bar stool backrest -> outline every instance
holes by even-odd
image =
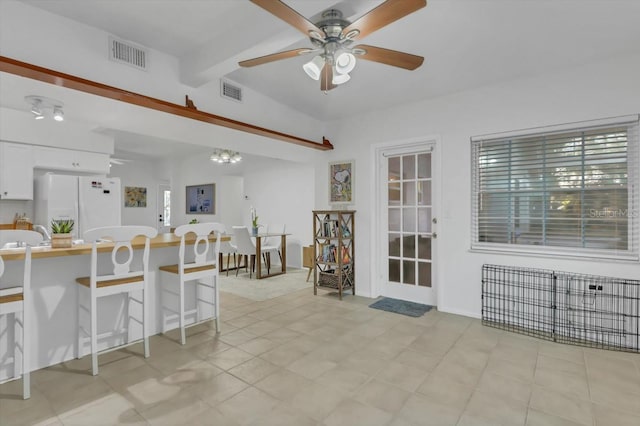
[[[93,287],[96,280],[100,281],[139,275],[140,271],[131,271],[131,265],[133,258],[133,253],[132,242],[136,236],[146,236],[143,257],[143,271],[146,277],[148,270],[149,249],[150,243],[149,239],[157,236],[157,229],[147,226],[112,226],[110,227],[103,227],[87,230],[84,234],[84,240],[92,243],[91,276],[91,283]],[[111,260],[113,268],[111,274],[107,274],[98,276],[97,267],[97,248],[106,240],[114,243],[111,253]],[[119,262],[118,253],[126,250],[128,255],[125,261]]]
[[[221,237],[225,232],[225,226],[219,223],[210,222],[206,223],[187,224],[177,227],[175,231],[175,235],[181,238],[179,253],[179,266],[182,274],[185,264],[191,267],[196,267],[216,264],[218,255],[220,251]],[[191,263],[186,263],[187,249],[186,240],[189,234],[195,235],[195,241],[192,247],[194,261]],[[211,244],[209,238],[211,233],[215,233],[216,237],[215,243]]]

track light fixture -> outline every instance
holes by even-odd
[[[53,116],[54,120],[59,121],[64,121],[64,114],[63,110],[59,107],[55,107],[53,110]]]
[[[242,160],[241,153],[226,149],[215,149],[210,158],[211,161],[221,164],[234,164]]]
[[[24,98],[26,102],[31,105],[31,112],[36,120],[39,120],[45,118],[44,112],[47,110],[51,110],[51,114],[54,120],[59,122],[64,121],[63,103],[60,101],[42,96],[31,95]]]

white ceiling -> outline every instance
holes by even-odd
[[[460,91],[502,81],[579,65],[606,57],[640,51],[640,0],[429,0],[426,7],[366,37],[364,43],[425,56],[425,62],[418,70],[410,71],[362,60],[352,73],[352,80],[327,94],[319,91],[319,83],[308,78],[301,67],[310,57],[293,58],[251,68],[238,68],[237,61],[296,47],[311,46],[307,38],[284,22],[248,1],[230,0],[110,0],[22,0],[26,3],[104,30],[119,37],[174,55],[180,59],[182,82],[195,86],[225,77],[324,121],[347,117],[353,114]],[[329,7],[337,7],[353,20],[379,4],[380,0],[354,0],[339,2],[328,0],[284,0],[287,4],[311,20]]]
[[[301,66],[310,56],[288,59],[251,68],[239,68],[238,61],[312,44],[300,32],[247,0],[19,0],[25,3],[103,30],[118,37],[173,55],[179,59],[181,82],[192,87],[199,87],[224,77],[321,121],[340,119],[373,110],[439,96],[537,74],[552,72],[627,53],[640,53],[640,0],[429,0],[426,7],[366,37],[363,43],[425,56],[425,63],[414,72],[360,59],[349,82],[325,94],[320,91],[318,82],[307,77]],[[134,132],[117,132],[118,125],[132,119],[132,108],[112,102],[91,100],[91,95],[66,92],[63,99],[75,99],[66,105],[67,115],[103,128],[115,137],[116,156],[165,158],[177,155],[205,154],[211,147],[165,139],[139,125]],[[315,23],[324,9],[339,8],[351,22],[379,4],[382,0],[284,0],[287,4]],[[3,76],[0,106],[25,109],[24,94],[35,93],[62,98],[59,87],[13,76]]]

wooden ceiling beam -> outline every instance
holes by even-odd
[[[0,71],[95,95],[139,106],[183,117],[261,136],[319,150],[333,150],[333,145],[323,137],[322,143],[312,141],[288,134],[254,125],[198,110],[192,107],[180,105],[128,91],[115,87],[16,60],[0,55]]]

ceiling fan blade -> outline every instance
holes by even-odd
[[[295,49],[276,53],[239,62],[239,65],[243,67],[251,67],[279,60],[286,59],[308,53],[313,51],[313,49],[305,48],[298,48],[300,49]]]
[[[352,23],[343,30],[342,34],[346,35],[353,30],[359,30],[358,34],[349,38],[354,39],[360,39],[385,26],[426,6],[426,0],[387,0]]]
[[[368,45],[358,45],[353,48],[354,50],[361,49],[367,53],[358,54],[358,58],[377,62],[410,70],[414,70],[422,65],[424,61],[423,57],[402,52]]]
[[[321,72],[320,80],[321,82],[321,90],[326,92],[333,89],[338,86],[333,84],[333,69],[331,65],[326,62]]]
[[[279,0],[250,0],[255,4],[291,25],[309,37],[311,31],[315,32],[319,35],[324,38],[324,34],[322,30],[290,7]]]

